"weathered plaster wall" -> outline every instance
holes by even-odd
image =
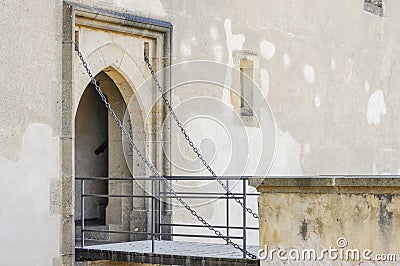
[[[221,2],[196,3],[189,1],[174,2],[163,1],[165,12],[174,25],[174,63],[190,60],[212,60],[234,65],[234,50],[246,49],[256,52],[259,56],[255,79],[267,99],[276,123],[276,142],[275,159],[270,171],[271,175],[364,174],[398,173],[400,166],[398,159],[399,145],[396,107],[399,95],[396,91],[396,73],[399,54],[395,45],[398,41],[398,18],[395,14],[398,3],[391,1],[385,1],[385,16],[381,17],[365,12],[361,1],[336,1],[332,2],[308,1],[297,2],[285,1],[263,2],[259,1],[231,2],[228,6]],[[232,146],[226,145],[222,148],[214,148],[229,142],[229,136],[221,140],[221,127],[210,121],[207,127],[204,117],[189,121],[189,132],[200,137],[195,142],[200,144],[205,135],[211,136],[214,143],[213,155],[207,156],[214,159],[212,164],[219,174],[227,174],[226,163],[232,160],[239,164],[240,160],[231,156]],[[223,89],[195,85],[174,89],[173,100],[177,107],[193,96],[212,95],[225,103],[231,104]],[[256,160],[260,148],[256,138],[249,136],[249,156]],[[173,150],[175,167],[182,157],[193,159],[190,149]],[[205,207],[201,214],[213,220],[218,214],[218,205]],[[249,164],[244,172],[250,174],[254,173],[254,165]],[[187,169],[176,167],[172,171],[179,174]],[[206,174],[206,171],[198,171],[190,174]]]
[[[163,6],[174,25],[174,52],[175,62],[196,59],[207,59],[232,64],[232,51],[236,49],[248,49],[259,54],[259,68],[256,72],[256,81],[267,96],[277,127],[276,157],[271,171],[274,175],[345,174],[379,174],[386,173],[397,174],[400,167],[397,159],[399,146],[396,109],[399,96],[396,90],[399,52],[395,44],[399,41],[397,17],[396,13],[399,3],[392,1],[384,1],[384,18],[364,11],[362,1],[338,1],[324,2],[307,0],[302,2],[282,1],[265,2],[259,1],[232,2],[227,6],[219,2],[195,3],[188,1],[173,2],[164,1]],[[175,90],[175,104],[179,104],[179,100],[186,92]]]
[[[0,79],[1,103],[0,126],[0,196],[2,204],[0,212],[0,233],[2,240],[0,244],[0,264],[5,265],[39,265],[61,264],[61,222],[60,215],[62,211],[61,203],[62,191],[61,179],[60,146],[61,111],[59,107],[61,103],[61,29],[62,1],[46,1],[48,0],[18,2],[5,0],[0,2],[0,48]]]
[[[1,140],[0,144],[1,156],[13,161],[17,162],[20,156],[22,137],[29,126],[33,123],[43,123],[53,126],[57,125],[57,130],[60,126],[54,109],[57,105],[57,93],[61,88],[60,80],[61,70],[61,1],[53,2],[45,0],[35,1],[34,7],[26,2],[7,1],[0,1],[0,8],[1,26],[0,33],[2,37],[0,43],[1,50],[0,59],[2,63],[0,73],[2,100],[1,124],[0,135]],[[53,134],[58,135],[58,131],[54,129]],[[34,26],[42,30],[34,30]]]

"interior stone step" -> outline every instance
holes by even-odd
[[[85,232],[85,239],[100,240],[109,240],[110,238],[109,233],[99,232]],[[85,225],[85,229],[96,230],[106,231],[109,230],[109,226],[107,225]],[[75,228],[75,236],[76,240],[80,240],[81,238],[81,225],[76,225]]]

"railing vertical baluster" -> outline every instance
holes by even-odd
[[[229,219],[229,195],[228,193],[224,193],[226,194],[226,233],[228,238],[229,236],[229,232],[230,232],[229,228],[230,224]],[[229,190],[229,179],[226,180],[226,185]],[[229,244],[228,240],[227,243],[228,244]]]
[[[151,252],[154,253],[155,249],[155,244],[154,240],[155,236],[155,218],[156,220],[155,211],[155,183],[156,185],[155,180],[154,178],[150,178],[152,188],[151,191],[151,197],[152,195],[151,202],[151,209],[152,207],[151,216],[151,220],[152,218],[151,225]]]
[[[243,178],[243,258],[246,258],[247,238],[246,229],[247,225],[246,224],[247,220],[246,222],[246,204],[247,188],[246,184],[247,186],[246,178]]]
[[[85,224],[84,219],[85,221],[84,212],[84,189],[85,191],[84,181],[86,180],[82,179],[81,180],[81,247],[84,247],[84,239],[85,237],[84,232],[85,228]]]
[[[159,240],[162,240],[161,232],[162,214],[162,202],[160,197],[161,193],[161,181],[162,180],[158,179],[158,194],[157,192],[158,198],[158,216],[158,226]]]

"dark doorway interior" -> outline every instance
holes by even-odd
[[[75,175],[78,177],[108,177],[108,114],[104,104],[91,83],[86,88],[80,100],[75,119]],[[86,225],[105,225],[106,219],[106,208],[108,204],[108,198],[94,197],[86,197],[85,202],[84,216]],[[92,181],[85,181],[85,194],[108,194],[108,181],[94,180]],[[76,181],[76,199],[75,220],[80,222],[81,218],[80,194],[81,194],[79,181]]]

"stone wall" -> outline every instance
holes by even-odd
[[[365,265],[386,263],[390,265],[398,262],[400,251],[400,219],[399,189],[400,181],[398,177],[383,177],[379,178],[365,177],[315,177],[277,178],[271,177],[258,183],[256,179],[252,182],[262,194],[259,199],[260,229],[260,247],[264,250],[261,254],[264,258],[261,265],[279,264],[287,261],[278,257],[286,258],[293,263],[320,265],[330,265],[334,263],[350,264],[365,263]],[[294,250],[299,251],[301,257],[302,251],[311,249],[316,252],[316,259],[298,259]],[[322,255],[324,249],[329,250]],[[381,256],[381,262],[377,256]]]

